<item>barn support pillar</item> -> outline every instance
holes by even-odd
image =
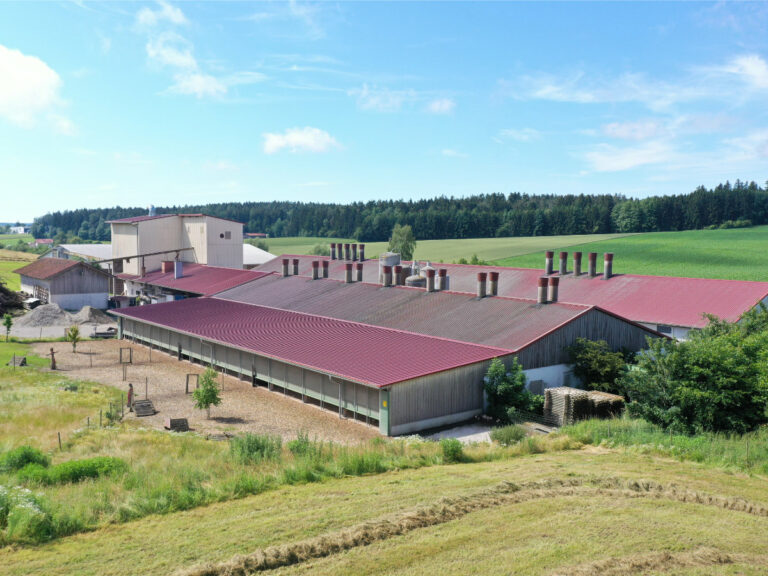
[[[390,419],[389,415],[390,411],[389,400],[390,395],[388,389],[381,389],[379,392],[379,430],[382,435],[386,436],[390,436],[391,427],[390,426]]]

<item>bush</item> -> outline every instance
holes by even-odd
[[[41,504],[29,490],[22,488],[7,488],[0,485],[0,528],[5,531],[4,536],[6,540],[22,542],[41,542],[49,539],[53,536],[55,531],[51,517]]]
[[[517,425],[511,425],[492,429],[490,433],[491,439],[501,445],[507,447],[516,444],[525,438],[527,434],[524,427]]]
[[[0,458],[0,471],[14,471],[19,470],[30,464],[36,464],[46,468],[50,462],[49,458],[38,449],[28,446],[21,446],[3,454]]]
[[[310,440],[307,432],[303,431],[299,431],[296,439],[289,441],[287,444],[288,449],[294,456],[301,457],[315,456],[320,450],[320,448],[315,441]]]
[[[34,463],[28,465],[19,472],[18,476],[21,481],[45,484],[55,484],[74,483],[87,479],[110,475],[125,471],[127,467],[124,461],[118,458],[102,456],[79,460],[73,460],[61,463],[46,469],[42,466]]]
[[[615,352],[611,350],[607,342],[603,340],[594,341],[583,338],[577,338],[576,342],[567,348],[573,368],[574,375],[578,377],[588,390],[597,390],[619,395],[623,395],[624,391],[619,381],[626,369],[627,360],[621,352]]]
[[[443,438],[440,442],[444,462],[449,463],[457,463],[463,461],[463,447],[461,442],[455,438]]]
[[[230,439],[230,451],[233,457],[239,462],[243,464],[248,464],[257,463],[266,460],[277,460],[281,457],[282,441],[282,437],[275,435],[264,435],[247,433],[244,435]]]
[[[487,413],[498,421],[504,423],[512,421],[516,412],[525,411],[538,410],[537,406],[538,400],[532,400],[535,396],[526,389],[526,375],[515,357],[508,370],[500,359],[494,357],[483,380],[488,404]]]

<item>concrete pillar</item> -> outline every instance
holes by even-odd
[[[435,292],[435,269],[427,269],[426,272],[426,292]]]
[[[352,269],[353,265],[351,262],[347,262],[346,264],[345,262],[345,283],[352,283]]]
[[[559,255],[559,274],[562,276],[567,274],[567,264],[568,252],[562,251]]]
[[[324,278],[328,278],[328,275],[329,263],[327,260],[323,260],[322,263],[322,277]]]
[[[582,252],[573,252],[573,264],[574,268],[573,273],[575,277],[581,275]]]
[[[498,296],[498,289],[499,271],[493,271],[489,273],[489,290],[491,296]]]
[[[549,275],[553,273],[553,261],[554,251],[546,251],[545,258],[545,275]]]
[[[383,268],[383,286],[387,287],[392,285],[392,266],[386,264]]]
[[[299,273],[299,259],[293,259],[293,275],[298,275]]]
[[[487,273],[483,272],[477,273],[477,298],[485,298],[486,294]]]
[[[365,259],[365,244],[359,244],[359,259],[360,261],[364,261]]]
[[[596,277],[596,267],[597,253],[591,251],[588,255],[588,274],[590,278]]]
[[[282,276],[286,278],[289,274],[289,259],[285,258],[283,259],[282,260]]]
[[[346,260],[350,260],[350,244],[348,243],[344,243],[344,259]]]
[[[547,294],[548,278],[544,276],[538,278],[537,301],[538,304],[546,304],[547,300]]]
[[[548,278],[548,300],[550,303],[554,303],[558,301],[558,289],[560,277],[553,276]]]
[[[397,285],[402,285],[403,281],[402,274],[402,265],[395,265],[394,268],[394,284]]]
[[[330,246],[330,256],[331,260],[335,260],[336,258],[336,243],[331,243]]]
[[[438,277],[437,290],[442,291],[447,289],[447,269],[441,267],[438,271]]]
[[[352,259],[353,261],[357,261],[357,250],[358,246],[357,244],[353,244],[351,245],[352,253]]]
[[[363,281],[363,266],[362,262],[357,262],[356,265],[356,279],[359,283]]]
[[[607,280],[611,278],[613,274],[612,273],[612,265],[614,253],[604,253],[604,279]]]
[[[315,260],[311,262],[312,268],[312,279],[316,281],[319,277],[319,261]]]

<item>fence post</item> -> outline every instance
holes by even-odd
[[[121,393],[121,419],[124,418],[124,412],[125,402],[125,398],[124,393]]]
[[[62,451],[62,447],[61,434],[62,433],[58,432],[58,442],[60,451]]]
[[[145,377],[145,399],[149,398],[148,397],[148,377]]]
[[[87,420],[87,429],[91,428],[90,427],[90,418],[88,415]]]
[[[100,408],[99,417],[99,428],[102,428],[103,424],[102,419],[102,414],[103,410],[101,409]]]

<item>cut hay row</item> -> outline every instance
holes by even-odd
[[[641,480],[628,481],[609,477],[556,479],[520,484],[505,482],[484,491],[462,497],[441,499],[434,504],[392,517],[368,522],[343,530],[299,542],[266,548],[247,555],[239,555],[226,562],[199,566],[179,573],[179,576],[243,576],[309,561],[401,535],[415,530],[445,523],[462,517],[472,512],[503,505],[516,504],[539,499],[581,495],[596,495],[616,497],[647,497],[673,500],[677,502],[702,504],[768,518],[768,508],[745,500],[714,496],[681,489],[676,486]]]
[[[755,567],[768,567],[768,555],[731,554],[710,548],[698,548],[694,550],[679,553],[663,552],[657,552],[645,554],[637,554],[624,557],[612,558],[570,568],[560,569],[551,576],[629,576],[637,574],[660,573],[683,568],[729,565],[741,565]]]

